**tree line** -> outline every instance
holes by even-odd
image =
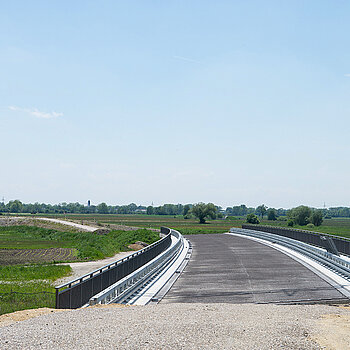
[[[316,209],[301,205],[286,211],[287,219],[284,215],[283,219],[287,220],[287,225],[290,226],[298,225],[301,226],[309,225],[316,226],[320,226],[323,222],[324,214],[322,210]],[[268,208],[264,205],[262,205],[257,208],[256,212],[261,215],[263,219],[265,212],[268,220],[274,221],[278,219],[277,211],[273,208]],[[249,213],[246,218],[246,223],[256,224],[260,223],[258,216],[253,213]]]
[[[193,215],[192,209],[195,204],[166,204],[159,206],[144,206],[133,203],[126,205],[108,205],[104,202],[96,205],[84,205],[78,202],[74,203],[47,204],[45,203],[23,203],[19,200],[14,200],[7,203],[0,202],[0,213],[20,213],[43,214],[61,214],[65,213],[80,214],[134,214],[157,215],[182,215],[187,218]],[[232,217],[245,217],[250,214],[256,215],[256,216],[264,219],[265,215],[268,220],[275,220],[279,217],[286,217],[298,224],[299,220],[292,216],[296,208],[292,209],[277,208],[269,208],[263,204],[255,208],[243,205],[228,207],[224,209],[211,203],[212,204],[211,211],[215,211],[215,218]],[[323,218],[342,217],[350,217],[350,207],[333,207],[326,209],[319,209],[318,211]],[[305,217],[309,217],[309,224],[313,221],[309,212]],[[310,208],[313,213],[315,210]],[[302,220],[300,222],[306,222]]]

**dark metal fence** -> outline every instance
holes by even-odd
[[[167,235],[166,236],[149,246],[111,264],[105,266],[86,275],[82,276],[77,279],[62,285],[56,288],[56,309],[73,309],[78,308],[88,303],[90,298],[131,273],[150,261],[169,247],[171,243],[171,237],[170,230],[162,227],[160,232]]]
[[[325,241],[321,238],[325,236],[331,237],[334,244],[339,252],[345,255],[350,256],[350,240],[338,236],[309,231],[278,227],[272,226],[258,225],[242,224],[242,229],[247,229],[265,232],[271,233],[290,238],[310,244],[318,247],[327,248],[325,245]]]

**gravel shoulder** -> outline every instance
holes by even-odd
[[[68,349],[209,349],[331,349],[326,342],[331,340],[335,349],[349,349],[349,343],[349,322],[350,312],[348,308],[320,305],[217,304],[158,304],[160,305],[121,307],[116,305],[58,312],[53,312],[0,327],[0,349],[49,349],[53,348]],[[343,331],[329,329],[324,320],[339,319],[338,325]],[[348,338],[341,340],[336,339],[340,331],[342,338]]]

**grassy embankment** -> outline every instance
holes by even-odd
[[[93,260],[111,256],[121,251],[127,250],[128,245],[140,240],[151,244],[160,238],[157,233],[142,229],[135,231],[113,231],[104,235],[97,235],[93,233],[65,232],[29,226],[11,226],[9,227],[0,227],[0,314],[11,312],[24,309],[43,307],[54,307],[55,299],[55,290],[52,282],[59,278],[70,274],[71,268],[67,265],[57,265],[44,263],[45,255],[52,262],[57,262],[62,255],[55,255],[56,252],[61,252],[64,248],[71,253],[66,260]],[[33,259],[41,263],[32,265]],[[16,260],[12,257],[14,251],[17,255]],[[22,264],[13,266],[13,262]],[[44,254],[36,254],[40,251]]]

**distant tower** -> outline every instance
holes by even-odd
[[[89,199],[87,203],[88,207],[90,207],[91,203]]]

